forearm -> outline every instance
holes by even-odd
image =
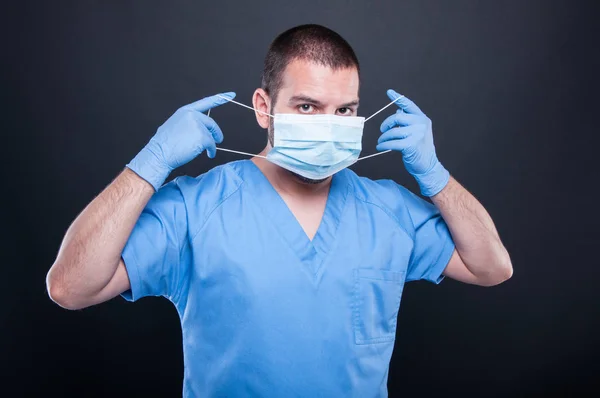
[[[47,276],[47,286],[51,296],[68,298],[64,300],[78,300],[98,294],[111,280],[117,270],[119,264],[121,253],[134,226],[142,211],[155,191],[153,187],[130,170],[126,169],[79,214],[67,231],[56,259]]]
[[[485,282],[494,282],[508,279],[512,274],[512,267],[508,253],[503,245],[493,222],[490,216],[482,205],[464,188],[455,179],[451,177],[445,188],[430,199],[436,205],[449,228],[458,253],[466,267],[475,277]]]

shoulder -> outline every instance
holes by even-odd
[[[186,201],[194,201],[202,196],[204,202],[209,201],[213,199],[218,201],[234,192],[241,186],[243,181],[240,172],[240,166],[239,162],[232,162],[217,166],[204,173],[194,177],[185,175],[177,177],[171,182],[179,190]]]
[[[195,177],[189,176],[180,176],[172,181],[181,193],[186,203],[191,204],[207,206],[209,207],[214,204],[221,203],[237,191],[243,183],[243,170],[244,166],[241,161],[236,161],[217,166],[202,174]]]
[[[184,209],[188,219],[196,224],[202,224],[216,208],[220,206],[238,191],[243,182],[240,168],[244,167],[238,162],[232,162],[215,167],[208,171],[195,177],[186,175],[179,176],[162,186],[151,200],[155,204],[163,207]]]
[[[407,189],[394,181],[389,179],[383,179],[373,180],[366,177],[359,176],[351,170],[346,169],[345,176],[348,181],[354,195],[359,200],[374,205],[379,206],[396,215],[407,207],[406,197],[413,194]]]
[[[364,177],[359,176],[347,168],[345,174],[356,200],[383,213],[393,221],[398,227],[406,232],[411,238],[414,237],[414,224],[410,212],[410,204],[409,195],[413,194],[404,187],[389,179],[384,179],[374,180]]]

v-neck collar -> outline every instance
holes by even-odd
[[[280,234],[307,269],[316,282],[319,279],[321,268],[327,256],[335,246],[338,229],[346,203],[348,192],[348,184],[345,177],[346,169],[333,175],[324,212],[316,233],[311,241],[299,222],[283,199],[257,165],[250,160],[243,160],[246,175],[242,177],[247,188],[252,190],[252,195],[258,201],[258,205],[265,213],[265,220],[274,223]]]

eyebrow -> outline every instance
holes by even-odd
[[[303,102],[301,103],[306,103],[318,106],[323,106],[322,102],[319,101],[313,98],[303,95],[297,95],[291,97],[288,102],[290,105],[294,103]],[[359,101],[358,99],[341,105],[340,108],[355,106],[359,105]]]

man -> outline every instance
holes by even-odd
[[[359,176],[344,167],[356,160],[363,120],[356,117],[359,98],[359,63],[350,45],[335,32],[318,25],[303,25],[280,34],[271,45],[265,61],[262,86],[254,92],[253,103],[259,125],[268,131],[268,142],[260,156],[219,166],[197,177],[179,177],[163,186],[170,172],[205,151],[212,159],[224,135],[207,111],[234,98],[234,92],[213,96],[180,108],[158,130],[145,148],[130,162],[122,173],[78,216],[69,229],[46,281],[51,299],[66,309],[81,309],[121,295],[132,302],[146,296],[165,296],[176,306],[182,322],[185,370],[183,396],[358,397],[387,396],[387,375],[396,332],[396,320],[404,282],[424,279],[438,284],[445,276],[471,284],[493,286],[511,277],[511,261],[487,212],[448,172],[436,157],[430,120],[413,102],[391,90],[387,93],[398,111],[384,120],[377,149],[401,151],[405,168],[415,177],[424,196],[430,197],[433,205],[390,180],[373,181]]]

